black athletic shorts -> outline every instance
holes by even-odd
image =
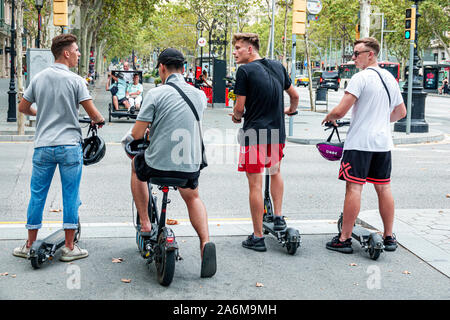
[[[383,152],[373,152],[353,150],[344,150],[339,173],[339,179],[359,184],[364,184],[368,182],[375,184],[389,184],[392,166],[391,155],[391,151]]]
[[[173,178],[188,179],[188,182],[186,186],[182,186],[182,188],[189,188],[195,190],[198,186],[198,179],[200,175],[200,171],[194,172],[167,171],[159,170],[149,167],[145,161],[144,152],[142,152],[134,157],[134,166],[136,174],[139,180],[146,182],[150,180],[150,178],[154,177]]]

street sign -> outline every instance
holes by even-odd
[[[319,14],[322,9],[322,4],[320,0],[307,0],[307,9],[308,13],[315,15]]]
[[[309,21],[317,21],[319,20],[319,16],[317,15],[312,14],[308,14],[307,19]]]
[[[198,39],[198,44],[200,47],[204,47],[207,43],[207,40],[204,38],[202,37]]]

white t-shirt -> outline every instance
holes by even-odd
[[[344,146],[344,150],[354,150],[378,152],[390,151],[393,147],[390,120],[390,115],[394,108],[404,102],[403,100],[398,83],[389,71],[376,67],[370,67],[355,74],[351,79],[345,91],[353,95],[357,98],[352,110],[351,124],[347,134]],[[380,73],[386,85],[390,95],[391,103],[389,106],[389,99],[385,88],[378,74],[369,68],[375,69]]]

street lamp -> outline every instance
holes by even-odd
[[[38,12],[38,32],[36,42],[36,47],[39,48],[40,48],[40,40],[41,22],[41,8],[42,10],[44,0],[35,0],[35,6]]]
[[[7,122],[16,122],[17,118],[16,117],[16,96],[17,92],[15,90],[15,54],[16,56],[15,47],[15,39],[16,35],[15,24],[14,12],[15,8],[15,0],[11,0],[11,24],[10,33],[11,37],[9,50],[11,62],[10,63],[10,84],[8,94],[8,107]]]

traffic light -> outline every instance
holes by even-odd
[[[414,7],[406,9],[405,20],[405,39],[410,40],[415,40],[416,22],[416,9],[417,8]]]
[[[292,33],[294,34],[301,35],[305,35],[306,31],[306,18],[307,14],[306,13],[307,1],[305,0],[294,0],[293,6]]]
[[[355,40],[359,40],[360,38],[360,24],[357,24],[355,27],[355,32],[356,30],[355,36]]]
[[[53,22],[54,26],[68,26],[68,0],[53,0]]]

